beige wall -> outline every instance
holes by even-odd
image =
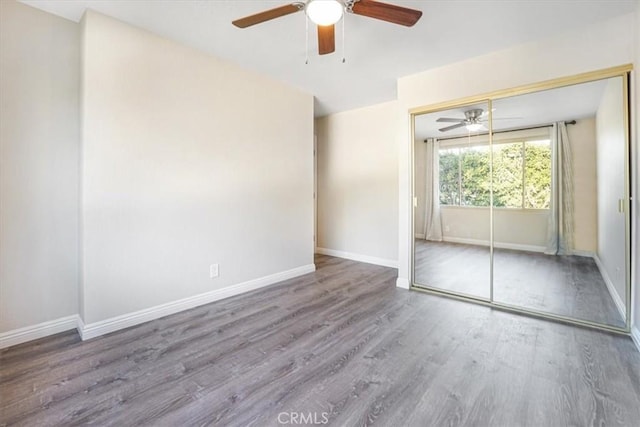
[[[596,152],[595,117],[578,119],[576,124],[567,126],[568,137],[571,144],[574,176],[573,180],[574,188],[574,251],[595,254],[597,247],[597,198],[596,173]]]
[[[372,262],[395,264],[397,260],[398,237],[397,230],[397,181],[398,173],[397,150],[394,141],[397,124],[397,113],[393,102],[332,115],[316,120],[318,164],[318,230],[317,245],[321,251],[325,249]]]
[[[55,320],[77,314],[78,260],[78,198],[79,114],[78,99],[80,38],[77,24],[13,1],[0,1],[0,276],[0,333]]]
[[[548,224],[548,211],[542,210],[530,210],[495,208],[494,213],[494,247],[543,252],[546,246],[546,235]],[[443,240],[460,243],[488,245],[490,240],[490,208],[474,207],[442,207],[441,212],[443,231]]]
[[[217,59],[88,10],[83,20],[82,99],[83,117],[82,190],[84,323],[92,323],[313,264],[313,96]],[[219,263],[219,278],[209,278],[209,264]]]

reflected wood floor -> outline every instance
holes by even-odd
[[[625,323],[610,294],[602,276],[593,258],[580,256],[553,256],[531,252],[495,248],[494,253],[494,300],[499,302],[624,328]],[[431,242],[416,238],[416,254],[415,259],[416,283],[467,294],[489,298],[490,256],[488,247],[445,242]]]
[[[316,421],[323,421],[325,412],[330,425],[433,426],[453,425],[482,426],[636,425],[640,415],[640,355],[629,338],[506,313],[481,306],[395,288],[396,270],[324,256],[316,257],[317,272],[236,297],[203,306],[85,342],[72,331],[0,351],[0,425],[142,425],[165,426],[184,425],[276,426],[279,413],[316,414]]]

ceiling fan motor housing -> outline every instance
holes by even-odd
[[[481,109],[472,109],[464,112],[465,116],[467,122],[472,123],[477,123],[481,117],[484,111]]]

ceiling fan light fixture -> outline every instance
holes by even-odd
[[[322,26],[334,25],[336,23],[342,18],[344,9],[343,4],[337,0],[312,0],[305,6],[305,11],[310,20],[316,24]]]
[[[483,124],[479,123],[471,123],[466,125],[466,129],[470,132],[475,132],[479,131],[483,129]]]

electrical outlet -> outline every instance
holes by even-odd
[[[214,278],[219,276],[219,265],[217,264],[211,264],[210,267],[210,278]]]

